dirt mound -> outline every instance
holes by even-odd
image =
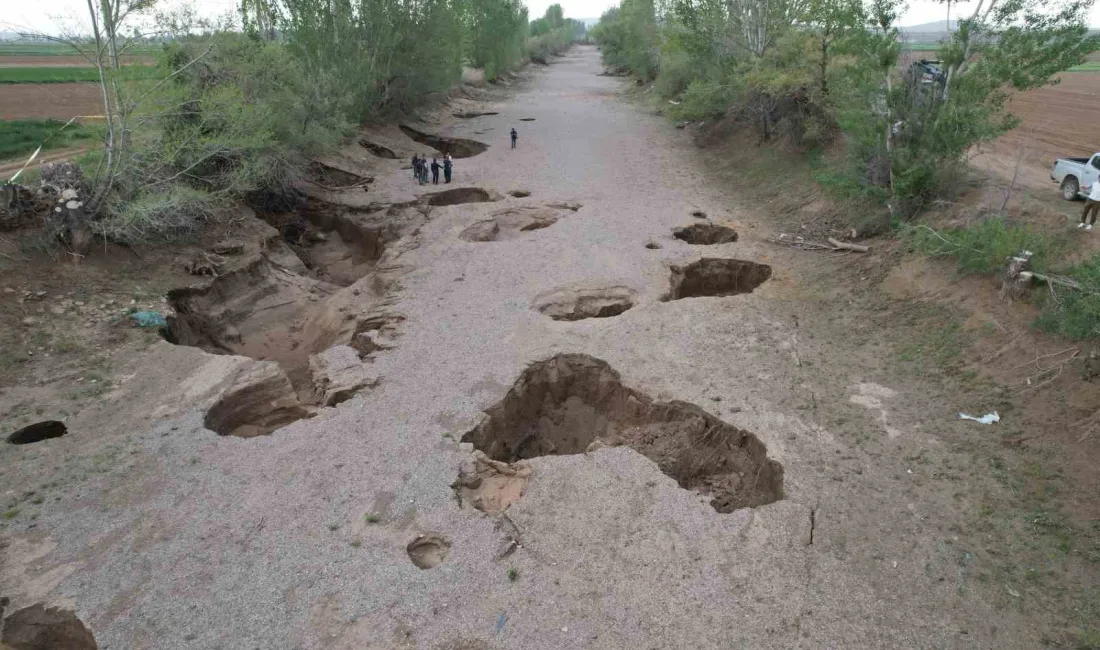
[[[603,318],[617,316],[633,307],[635,292],[627,287],[615,286],[584,288],[566,287],[551,290],[536,297],[532,308],[555,320],[573,321],[591,318]]]
[[[657,250],[663,248],[658,242],[650,241],[645,244],[645,248],[652,250]]]
[[[295,390],[285,373],[279,367],[277,363],[268,361],[256,364],[241,371],[232,384],[206,413],[203,426],[221,435],[231,435],[241,437],[252,437],[266,434],[308,415],[309,411],[301,405]]]
[[[771,277],[771,269],[769,265],[734,259],[716,258],[704,258],[685,266],[671,266],[670,291],[662,300],[674,300],[693,297],[718,297],[749,293]]]
[[[675,228],[672,233],[675,238],[693,245],[713,245],[734,242],[738,240],[738,233],[730,227],[709,223],[699,223],[688,226]]]
[[[765,445],[753,435],[722,421],[694,405],[683,402],[659,402],[622,384],[619,374],[604,361],[582,354],[563,354],[529,365],[503,399],[486,411],[487,418],[462,438],[494,460],[508,463],[544,455],[578,454],[604,446],[627,445],[647,457],[682,487],[712,497],[711,506],[724,514],[739,508],[766,505],[783,497],[783,468],[768,457]]]
[[[525,232],[549,227],[565,215],[560,210],[542,206],[517,206],[503,209],[493,213],[489,219],[476,222],[462,231],[459,236],[466,241],[483,242],[513,239],[520,236]]]
[[[451,114],[455,117],[462,119],[468,119],[486,116],[494,116],[500,114],[497,112],[488,112],[468,111],[466,112],[455,112]]]
[[[16,611],[4,621],[1,640],[5,649],[18,650],[97,650],[98,646],[92,633],[76,615],[70,610],[36,604]]]
[[[436,533],[420,535],[406,546],[407,554],[414,565],[421,569],[429,569],[437,567],[444,562],[449,553],[451,545],[450,541],[440,534]]]
[[[536,118],[519,118],[519,121],[526,122],[532,122],[536,120]]]
[[[65,424],[59,421],[53,420],[48,420],[29,425],[19,429],[12,433],[7,437],[7,442],[11,444],[21,445],[34,443],[53,438],[61,437],[67,434],[67,429]]]
[[[398,159],[398,155],[392,150],[386,147],[369,141],[365,139],[360,139],[358,143],[376,157],[387,159]]]
[[[475,156],[485,152],[489,148],[487,144],[474,140],[433,135],[421,132],[405,125],[400,125],[400,130],[411,139],[417,142],[431,147],[443,154],[449,154],[455,158],[466,158]]]
[[[426,194],[421,197],[429,206],[447,206],[471,203],[494,202],[504,198],[492,191],[474,187],[457,188]]]
[[[707,213],[701,210],[696,210],[691,212],[691,216],[696,218],[703,219],[707,219]]]
[[[527,190],[522,190],[518,189],[514,190],[508,192],[509,195],[516,198],[525,198],[530,196],[531,192]]]
[[[475,451],[472,458],[464,462],[460,469],[459,476],[451,486],[462,501],[471,504],[477,509],[490,514],[502,512],[513,503],[522,497],[531,474],[531,469],[526,462],[518,462],[513,464],[492,460],[479,451]]]

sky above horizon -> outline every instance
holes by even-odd
[[[31,31],[53,33],[73,29],[86,23],[84,16],[87,0],[37,0],[33,2],[14,0],[6,0],[9,5],[0,16],[0,31]],[[899,24],[904,25],[914,25],[947,19],[946,5],[928,0],[912,0]],[[618,4],[618,0],[557,0],[563,7],[565,16],[580,19],[596,19],[607,9]],[[173,4],[191,4],[200,16],[214,17],[237,11],[238,0],[166,0]],[[554,0],[526,0],[531,18],[540,17]],[[973,7],[971,3],[952,4],[952,20],[961,14],[968,14],[967,7]],[[1090,25],[1100,25],[1100,3],[1091,8]]]

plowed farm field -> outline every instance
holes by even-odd
[[[13,84],[0,87],[0,120],[47,118],[65,120],[77,116],[98,116],[102,114],[102,98],[98,85],[90,83],[53,83],[49,84]]]

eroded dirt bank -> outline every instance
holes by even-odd
[[[765,246],[756,216],[714,182],[681,132],[620,97],[620,81],[602,76],[597,51],[581,47],[532,78],[512,100],[461,109],[493,114],[436,124],[431,133],[490,145],[478,155],[456,160],[456,181],[475,202],[431,201],[403,168],[409,153],[427,146],[392,129],[363,135],[394,158],[354,145],[340,156],[349,170],[375,179],[369,188],[319,192],[341,206],[331,221],[315,217],[299,236],[269,225],[268,253],[176,296],[176,336],[199,347],[159,344],[105,395],[99,416],[71,421],[65,436],[0,449],[3,475],[35,492],[4,525],[0,583],[15,609],[40,600],[72,607],[105,648],[777,648],[1038,648],[1067,618],[1040,606],[1046,583],[1005,572],[1001,558],[1026,558],[997,531],[1013,493],[986,471],[990,459],[968,441],[979,425],[956,421],[957,395],[930,378],[899,371],[892,357],[888,306],[868,301],[852,309],[850,288],[828,277],[844,264]],[[208,428],[211,403],[241,372],[301,368],[301,356],[361,335],[376,386],[261,437],[220,436]],[[292,356],[250,361],[254,333],[303,322],[326,322],[316,343],[299,340]],[[431,208],[394,239],[379,221],[394,205],[399,225],[412,200]],[[520,148],[506,146],[507,127],[518,124]],[[51,472],[56,462],[70,469],[62,486]],[[723,229],[698,227],[697,210]],[[70,457],[107,459],[70,468]],[[217,328],[197,315],[218,309]],[[392,279],[377,287],[371,278],[382,270]],[[302,266],[277,252],[286,245]]]

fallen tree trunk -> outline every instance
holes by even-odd
[[[842,242],[834,238],[828,237],[827,242],[835,249],[846,250],[863,253],[869,252],[870,248],[869,246]]]

